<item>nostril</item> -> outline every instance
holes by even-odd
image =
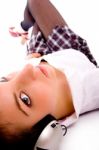
[[[47,63],[48,62],[44,59],[40,59],[42,60],[39,62],[43,62]]]

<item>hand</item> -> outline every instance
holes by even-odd
[[[41,54],[39,53],[34,53],[27,55],[27,57],[25,58],[29,59],[33,58],[37,58],[41,57]]]

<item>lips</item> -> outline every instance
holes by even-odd
[[[37,66],[43,74],[47,77],[48,77],[48,70],[45,65],[40,65],[38,66]]]

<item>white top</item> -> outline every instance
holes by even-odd
[[[68,126],[75,122],[78,119],[79,115],[85,112],[99,108],[99,69],[92,63],[89,60],[84,54],[76,50],[70,49],[68,50],[63,50],[50,54],[43,56],[39,58],[34,58],[29,61],[31,63],[33,63],[33,65],[37,65],[43,57],[49,64],[50,64],[59,69],[65,73],[69,83],[71,89],[73,100],[73,104],[75,109],[75,113],[63,120],[62,119],[62,123]]]

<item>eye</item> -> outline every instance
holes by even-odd
[[[8,79],[5,77],[1,77],[0,80],[0,82],[8,82]]]
[[[20,98],[25,105],[30,106],[31,106],[31,101],[29,97],[29,96],[22,92],[21,91]]]

